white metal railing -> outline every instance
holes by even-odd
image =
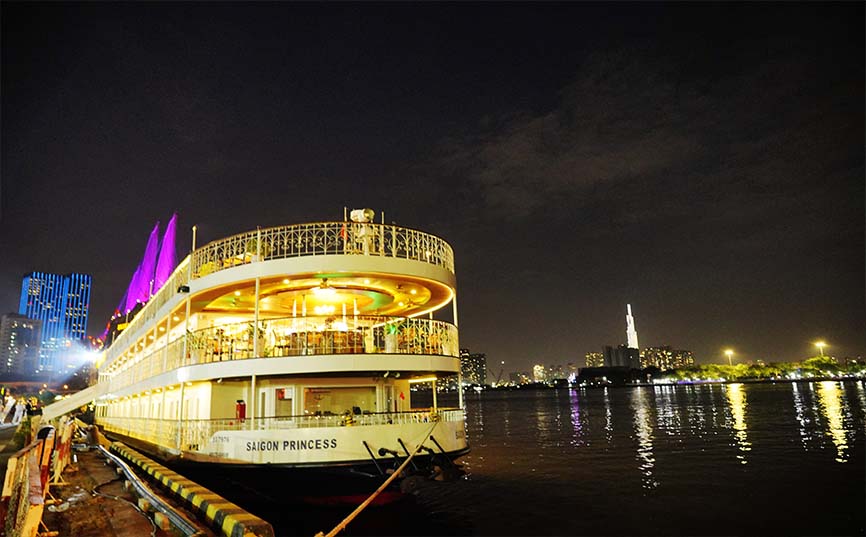
[[[192,266],[193,279],[238,265],[268,260],[321,255],[365,255],[412,259],[443,267],[454,273],[453,251],[445,241],[433,235],[412,229],[383,224],[344,222],[320,222],[276,227],[247,232],[212,242],[196,250],[193,255]]]
[[[351,415],[308,415],[237,419],[186,420],[143,418],[97,417],[95,421],[107,431],[142,440],[173,449],[194,450],[204,450],[213,435],[222,431],[295,429],[336,427],[425,423],[437,421],[456,422],[464,420],[464,412],[460,409],[439,409],[435,412],[429,409],[403,412],[370,413]]]
[[[268,260],[321,255],[367,255],[417,260],[442,267],[454,274],[454,259],[452,247],[442,239],[424,232],[392,225],[346,222],[323,222],[274,227],[243,233],[212,242],[198,249],[181,261],[167,282],[154,295],[106,351],[106,365],[111,362],[133,345],[133,338],[142,337],[139,331],[141,327],[152,325],[160,309],[194,279],[239,265]]]
[[[115,391],[145,379],[183,366],[246,359],[257,357],[282,357],[316,355],[373,354],[430,355],[459,356],[458,330],[452,323],[432,319],[358,315],[343,318],[331,316],[294,317],[260,320],[257,332],[253,320],[202,329],[187,334],[187,355],[183,355],[184,346],[182,337],[161,347],[151,348],[126,361],[115,370],[110,368],[100,373],[102,381],[110,381],[110,391]],[[258,333],[258,345],[253,341]],[[258,356],[253,351],[258,347]]]

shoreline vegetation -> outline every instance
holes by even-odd
[[[574,379],[554,379],[550,381],[518,384],[504,383],[497,385],[469,386],[469,389],[500,390],[611,386],[642,386],[708,384],[794,382],[809,381],[845,381],[866,379],[866,362],[859,359],[846,359],[841,363],[831,356],[809,358],[799,362],[743,363],[730,365],[722,364],[704,364],[663,371],[657,368],[631,369],[623,367],[601,367],[583,368]]]

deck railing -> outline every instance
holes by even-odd
[[[363,255],[410,259],[438,265],[454,273],[454,259],[452,247],[441,238],[416,230],[396,226],[370,223],[362,224],[351,222],[323,222],[267,228],[248,232],[211,242],[195,251],[180,262],[167,283],[160,288],[117,338],[106,352],[106,363],[110,363],[134,343],[132,338],[140,336],[138,328],[155,321],[158,311],[183,289],[188,290],[190,278],[194,280],[215,272],[254,262],[297,257],[328,255]]]
[[[267,228],[240,234],[212,242],[196,250],[193,255],[192,264],[193,279],[238,265],[267,260],[323,255],[366,255],[410,259],[430,263],[454,271],[453,251],[445,241],[433,235],[416,230],[389,225],[370,223],[338,222],[320,222]]]
[[[161,347],[144,349],[127,360],[117,369],[100,371],[100,380],[111,382],[110,391],[115,391],[148,378],[184,366],[247,359],[258,357],[266,358],[317,355],[372,354],[427,355],[459,356],[458,330],[453,324],[438,320],[384,316],[367,316],[357,315],[344,318],[331,316],[278,318],[259,321],[258,342],[254,341],[255,335],[254,322],[242,322],[206,328],[187,334],[186,356],[184,356],[184,341],[182,337]]]
[[[307,415],[236,419],[182,420],[172,419],[101,417],[95,419],[106,431],[150,442],[167,448],[197,451],[204,451],[212,436],[216,433],[222,431],[257,430],[275,430],[353,426],[425,423],[437,421],[451,422],[464,420],[464,412],[460,409],[448,409],[440,408],[435,412],[430,409],[402,412],[368,413],[352,415]]]

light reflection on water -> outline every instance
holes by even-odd
[[[603,387],[603,397],[605,413],[605,425],[604,430],[606,443],[610,444],[612,440],[613,434],[612,416],[611,411],[609,391],[608,387]]]
[[[580,404],[577,390],[570,390],[569,393],[570,413],[572,430],[571,445],[575,447],[580,447],[583,443],[582,435],[583,431],[583,418],[581,417]]]
[[[463,481],[443,489],[436,498],[435,511],[461,515],[471,522],[474,535],[681,535],[684,528],[706,528],[688,534],[791,535],[844,535],[865,533],[866,477],[866,391],[862,382],[799,383],[743,384],[544,390],[487,391],[467,399],[467,425],[472,451],[462,459],[470,473]],[[755,514],[784,513],[806,495],[811,506],[794,517]],[[761,498],[762,509],[755,511],[755,498]],[[629,506],[629,516],[622,516],[623,505]]]
[[[644,489],[653,489],[657,487],[658,483],[652,474],[655,461],[653,453],[653,428],[651,415],[651,403],[647,401],[649,388],[638,388],[633,390],[631,399],[634,416],[635,433],[638,439],[637,458],[642,476],[641,481]]]
[[[798,430],[801,444],[804,449],[808,451],[808,445],[810,438],[808,430],[809,422],[805,412],[806,407],[799,383],[793,382],[795,383],[791,383],[795,414],[798,425]]]
[[[846,463],[848,459],[848,451],[847,430],[844,425],[846,411],[845,408],[844,393],[840,388],[839,383],[832,381],[824,381],[819,384],[817,392],[820,406],[827,421],[827,430],[837,451],[836,461],[840,463]]]
[[[735,432],[736,444],[740,452],[735,455],[741,464],[748,464],[746,453],[751,450],[751,444],[748,439],[746,420],[746,410],[747,404],[745,392],[741,383],[727,384],[725,392],[730,405],[732,421],[732,427]]]

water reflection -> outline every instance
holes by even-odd
[[[572,388],[569,393],[571,413],[572,435],[571,445],[578,446],[583,445],[583,426],[580,413],[580,406],[578,392]]]
[[[611,408],[608,388],[604,386],[603,392],[603,396],[605,411],[605,438],[608,445],[611,443],[613,435],[613,428],[612,421]]]
[[[827,421],[828,428],[828,432],[836,448],[837,452],[836,461],[842,463],[847,462],[849,457],[848,450],[848,445],[844,420],[845,394],[841,389],[839,383],[832,381],[824,381],[819,384],[818,397],[822,412]]]
[[[864,382],[861,381],[856,383],[858,393],[858,397],[860,405],[860,412],[866,412],[866,389],[864,389]]]
[[[746,453],[751,450],[751,445],[747,438],[746,411],[747,402],[744,389],[742,384],[737,383],[728,385],[725,391],[731,410],[731,414],[733,421],[732,426],[735,432],[737,446],[740,452],[737,457],[743,465],[747,463]]]
[[[534,395],[534,409],[533,413],[536,419],[536,428],[540,439],[544,440],[555,437],[555,433],[558,428],[555,422],[558,418],[558,414],[552,421],[549,409],[549,403],[545,399],[546,393],[536,391]]]
[[[811,438],[809,430],[809,425],[810,421],[806,414],[806,405],[801,386],[796,382],[791,382],[795,414],[798,425],[798,430],[802,447],[808,451],[808,442]]]
[[[632,391],[631,402],[633,411],[635,430],[638,442],[637,458],[642,476],[642,488],[647,489],[655,489],[658,485],[658,481],[654,478],[653,471],[655,460],[653,450],[653,428],[650,413],[651,403],[647,401],[648,395],[648,390],[641,388],[637,388]]]
[[[675,390],[672,386],[658,386],[654,388],[655,396],[655,405],[657,420],[660,430],[669,432],[677,430],[681,427],[681,417],[678,411],[680,407],[677,397],[679,390]]]

